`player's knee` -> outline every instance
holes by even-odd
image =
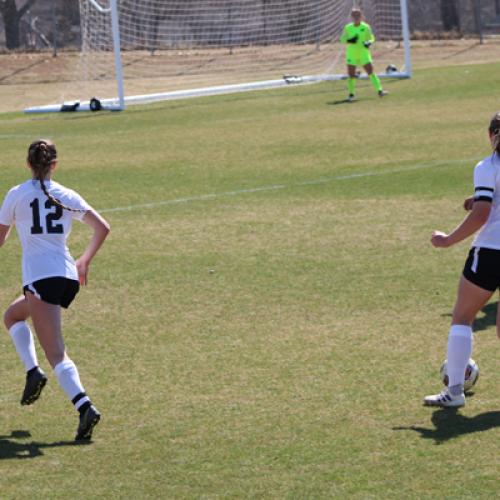
[[[8,331],[18,320],[15,317],[12,306],[9,306],[5,312],[3,316],[3,318],[4,324]]]
[[[9,316],[8,315],[8,310],[4,313],[3,317],[3,321],[5,326],[8,331],[12,325],[11,325]]]

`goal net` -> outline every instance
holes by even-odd
[[[350,21],[349,15],[353,5],[361,7],[367,22],[371,25],[377,40],[372,49],[376,71],[382,76],[409,77],[411,73],[406,0],[246,0],[80,0],[82,42],[80,55],[71,82],[60,96],[66,103],[65,109],[89,109],[89,100],[94,97],[92,106],[121,109],[127,104],[283,86],[345,78],[345,48],[339,41],[343,26]],[[27,111],[61,111],[59,105],[31,108]]]

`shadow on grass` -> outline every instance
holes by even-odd
[[[473,325],[473,329],[475,332],[485,330],[492,326],[496,326],[496,313],[497,315],[498,301],[493,303],[489,303],[484,307],[480,311],[484,314],[481,316],[476,318]]]
[[[352,101],[351,101],[347,99],[343,99],[341,100],[331,101],[326,104],[331,105],[335,105],[346,104],[350,104],[352,105],[356,103],[357,102],[356,100]]]
[[[487,329],[496,325],[496,319],[497,309],[499,306],[499,301],[495,302],[489,303],[481,309],[482,316],[478,315],[474,321],[473,326],[473,331],[476,332],[487,330]],[[447,313],[442,315],[442,317],[452,317],[452,313]]]
[[[422,438],[435,440],[435,444],[442,444],[451,439],[456,438],[462,435],[486,431],[500,426],[500,411],[494,411],[479,414],[473,417],[467,417],[458,412],[458,410],[449,408],[445,409],[441,408],[434,412],[431,419],[435,428],[429,428],[417,426],[408,426],[394,427],[393,430],[411,430],[419,433]]]
[[[332,106],[347,104],[353,105],[360,101],[372,101],[380,99],[376,92],[371,88],[371,84],[367,81],[363,81],[362,84],[363,88],[370,88],[371,94],[359,99],[354,99],[354,101],[349,101],[348,99],[344,99],[329,101],[325,104]],[[387,88],[388,86],[397,84],[400,80],[393,79],[383,80],[384,88]],[[340,89],[341,92],[347,92],[347,87]],[[388,96],[384,97],[384,99],[390,99],[390,93]],[[339,92],[339,87],[337,87],[336,91]]]
[[[0,460],[11,459],[19,459],[34,458],[45,455],[42,450],[44,448],[55,448],[65,446],[82,446],[89,445],[91,441],[60,441],[51,443],[35,442],[36,441],[22,442],[31,437],[30,431],[20,430],[13,430],[10,435],[0,435]]]

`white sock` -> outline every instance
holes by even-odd
[[[472,345],[473,341],[472,328],[466,325],[452,325],[449,332],[447,354],[448,374],[449,380],[448,387],[452,387],[458,385],[464,386],[464,380],[466,367],[472,353]]]
[[[80,380],[79,374],[76,366],[72,360],[67,359],[54,366],[54,372],[60,385],[68,397],[75,406],[78,410],[82,405],[90,400],[86,394]]]
[[[25,321],[20,321],[11,326],[9,332],[17,352],[25,367],[27,372],[38,365],[37,355],[36,353],[33,335],[28,325]]]

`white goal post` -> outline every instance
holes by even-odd
[[[81,51],[73,67],[68,67],[68,83],[61,93],[61,103],[29,108],[25,112],[80,111],[105,109],[124,110],[126,105],[147,103],[156,101],[278,87],[346,78],[344,57],[345,49],[339,40],[344,25],[350,21],[349,14],[354,5],[361,8],[376,37],[372,50],[376,72],[383,77],[408,78],[412,75],[407,0],[249,0],[79,0],[81,21]]]

